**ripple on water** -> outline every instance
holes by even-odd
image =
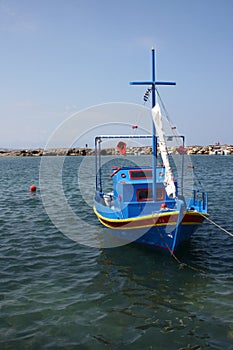
[[[0,289],[0,349],[122,349],[231,349],[233,340],[232,299],[233,281],[232,274],[233,260],[232,256],[233,240],[208,222],[201,226],[191,241],[177,253],[178,258],[188,266],[181,269],[179,264],[169,256],[134,246],[126,246],[113,249],[100,250],[79,245],[61,234],[52,224],[43,207],[39,191],[34,197],[29,193],[28,184],[37,183],[39,159],[0,160],[1,190],[2,195],[0,205],[0,262],[1,280]],[[70,205],[83,210],[82,217],[89,220],[90,208],[82,206],[80,192],[72,192],[69,183],[76,184],[77,177],[71,177],[79,159],[70,158],[67,163],[67,187]],[[210,200],[211,217],[228,230],[232,230],[233,224],[230,205],[226,205],[227,198],[223,197],[221,208],[216,207],[216,200]],[[219,164],[212,157],[197,158],[195,162],[201,162],[202,179],[208,179],[206,174]],[[212,199],[217,190],[214,185],[220,183],[221,169],[215,169],[212,173],[212,183],[206,183]],[[230,173],[233,166],[230,157],[224,160],[220,158],[221,168],[225,161]],[[230,190],[229,180],[221,184],[219,191]],[[79,233],[88,235],[88,232],[83,233],[80,226]],[[229,209],[228,215],[224,212]]]

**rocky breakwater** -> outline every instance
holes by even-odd
[[[94,149],[90,148],[71,148],[67,149],[63,148],[47,149],[40,149],[31,150],[31,149],[14,150],[10,150],[4,149],[0,150],[0,157],[28,157],[51,156],[93,156],[95,153]],[[169,154],[182,154],[182,153],[190,155],[233,155],[233,145],[221,145],[217,145],[201,146],[188,146],[184,148],[182,147],[168,147]],[[151,147],[147,146],[140,147],[128,147],[126,151],[126,155],[150,155],[152,151]],[[109,148],[107,149],[102,149],[101,152],[102,155],[119,155],[119,152],[114,148]]]
[[[54,149],[37,149],[31,150],[33,149],[10,150],[4,149],[0,150],[0,157],[29,157],[48,156],[79,156],[94,155],[94,151],[93,149],[81,148],[73,148],[69,149],[61,148],[58,148]]]
[[[219,145],[200,146],[189,146],[186,148],[187,154],[192,155],[233,155],[233,145],[223,145],[217,144]]]
[[[24,150],[26,149],[18,150],[20,149],[13,150],[3,149],[1,150],[0,151],[0,156],[3,157],[8,157],[6,156],[13,157],[18,157],[18,156],[22,157],[29,156],[41,156],[43,154],[43,150],[42,149],[34,150]]]
[[[95,156],[95,150],[91,148],[68,148],[70,149],[62,148],[55,148],[53,149],[39,149],[33,150],[29,149],[25,150],[26,149],[20,150],[5,150],[7,149],[0,150],[0,157],[4,157],[8,156],[13,157],[27,157],[50,156]],[[147,154],[151,154],[151,147],[128,147],[126,154],[129,155]],[[119,155],[119,152],[114,148],[107,148],[101,150],[101,155]]]

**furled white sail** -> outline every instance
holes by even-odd
[[[162,120],[162,116],[159,104],[157,102],[156,104],[152,109],[152,115],[156,130],[159,140],[159,145],[162,159],[166,170],[166,174],[164,183],[166,191],[168,196],[174,198],[176,197],[176,190],[175,186],[171,167],[169,161],[165,137]]]

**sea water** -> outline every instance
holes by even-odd
[[[193,236],[192,240],[177,253],[177,260],[173,257],[133,245],[128,245],[110,249],[82,245],[72,240],[59,231],[51,221],[43,205],[39,185],[39,176],[40,158],[0,158],[0,309],[0,349],[7,349],[134,349],[233,349],[233,238],[208,222],[204,223]],[[209,194],[209,211],[211,219],[233,233],[233,178],[233,156],[193,156],[192,160],[199,179]],[[89,232],[83,229],[81,223],[77,229],[78,235],[92,236],[92,231],[101,226],[93,214],[89,200],[83,201],[77,177],[77,170],[84,157],[67,157],[64,170],[63,183],[67,199],[75,213],[91,223]],[[86,169],[87,192],[94,178],[93,169]],[[30,193],[29,188],[33,183],[39,188],[35,194]]]

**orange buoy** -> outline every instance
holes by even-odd
[[[36,187],[35,185],[31,185],[30,187],[30,191],[33,192],[35,192],[37,188]]]
[[[162,203],[160,207],[162,209],[166,209],[167,207],[166,203]]]

